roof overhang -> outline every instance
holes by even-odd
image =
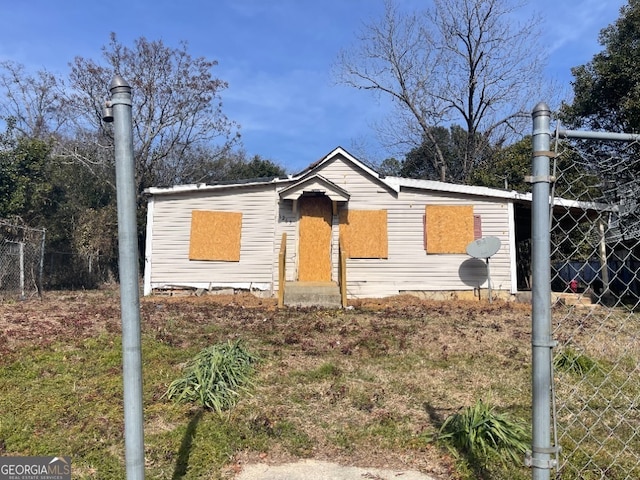
[[[347,191],[336,184],[318,174],[307,177],[279,191],[279,195],[282,200],[296,200],[305,194],[324,194],[333,201],[349,201],[350,195]]]

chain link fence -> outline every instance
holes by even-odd
[[[0,221],[0,299],[22,299],[41,295],[43,279],[43,262],[45,233],[45,229],[35,229]]]
[[[563,479],[640,479],[640,144],[635,136],[616,137],[594,132],[572,132],[557,130],[549,152],[552,184],[550,212],[551,310],[552,336],[556,343],[551,355],[552,433],[556,446],[555,475]]]
[[[117,257],[109,255],[93,255],[70,252],[46,251],[44,257],[44,290],[57,290],[96,289],[102,285],[117,282]]]

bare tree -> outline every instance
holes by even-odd
[[[2,61],[0,65],[0,119],[10,122],[17,133],[30,138],[45,140],[48,136],[58,133],[67,122],[67,111],[65,111],[65,96],[64,83],[61,78],[46,70],[42,70],[34,74],[28,74],[23,65],[10,61]]]
[[[108,87],[114,74],[120,74],[131,84],[133,92],[133,120],[136,175],[139,191],[154,184],[173,184],[175,179],[171,175],[181,176],[189,168],[180,163],[182,158],[194,158],[185,154],[195,149],[205,148],[213,156],[225,154],[238,138],[237,125],[223,114],[220,94],[227,86],[226,82],[214,77],[211,70],[218,63],[201,57],[195,59],[188,53],[186,44],[181,44],[180,48],[169,48],[160,41],[150,41],[144,38],[136,39],[133,49],[122,45],[112,33],[110,45],[103,47],[103,57],[107,64],[101,64],[91,59],[76,57],[71,66],[70,85],[74,90],[70,100],[76,111],[75,119],[78,131],[91,132],[99,146],[109,146],[111,141],[111,126],[102,122],[102,107],[109,94]],[[104,164],[110,157],[100,153],[101,148],[91,149],[88,156],[86,147],[78,148],[82,145],[67,144],[65,153],[92,170]]]
[[[382,20],[364,25],[356,46],[339,54],[336,74],[339,82],[390,97],[396,109],[380,130],[387,146],[404,147],[405,152],[428,142],[434,153],[429,159],[442,180],[466,180],[487,147],[505,140],[508,131],[523,113],[543,73],[543,49],[536,48],[536,22],[531,19],[524,23],[518,23],[514,14],[519,6],[505,0],[434,0],[432,9],[422,12],[401,12],[392,0],[385,0],[385,12]],[[439,126],[447,126],[461,124],[467,133],[466,146],[461,160],[461,178],[452,178],[447,170],[445,155],[434,134]]]

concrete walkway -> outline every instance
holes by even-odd
[[[376,480],[435,480],[434,478],[416,471],[410,471],[342,466],[334,463],[311,460],[304,460],[298,462],[274,466],[260,463],[256,464],[246,465],[241,473],[237,476],[235,480],[361,480],[365,479]]]

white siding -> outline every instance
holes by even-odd
[[[297,276],[299,211],[294,211],[294,201],[279,199],[278,192],[300,179],[257,185],[241,185],[196,191],[178,191],[155,194],[152,201],[147,252],[148,257],[145,272],[145,289],[166,286],[217,286],[254,287],[275,292],[278,288],[278,257],[283,232],[287,234],[286,281],[295,281]],[[404,186],[398,191],[368,173],[339,154],[312,171],[345,190],[350,196],[348,204],[341,202],[339,209],[364,210],[388,210],[388,259],[347,259],[347,292],[349,297],[380,297],[397,294],[403,291],[456,291],[486,288],[486,266],[482,260],[474,260],[465,254],[449,255],[427,255],[424,246],[424,217],[426,205],[473,205],[474,213],[482,217],[482,236],[495,236],[501,239],[501,249],[490,261],[493,290],[512,291],[513,241],[509,217],[513,212],[508,198],[488,197],[466,192],[444,192]],[[188,260],[191,210],[205,210],[243,212],[240,262],[194,261]],[[338,215],[332,218],[332,238],[333,280],[337,279],[339,230]]]
[[[274,185],[263,186],[170,195],[159,195],[154,197],[153,221],[153,238],[151,242],[152,256],[150,282],[153,287],[172,285],[223,286],[254,285],[259,288],[271,287],[273,279],[273,265],[277,201]],[[241,249],[239,262],[207,261],[193,261],[188,259],[192,210],[202,210],[242,212]]]
[[[347,291],[349,297],[379,297],[397,294],[402,291],[472,290],[480,286],[486,289],[486,267],[481,260],[473,260],[467,254],[445,255],[427,255],[424,246],[424,214],[426,205],[473,205],[475,214],[481,215],[483,236],[495,236],[501,239],[501,249],[490,261],[492,289],[511,291],[509,220],[508,200],[479,197],[472,195],[431,192],[418,189],[404,189],[398,194],[386,188],[372,177],[365,176],[349,163],[337,159],[324,165],[320,175],[343,187],[351,195],[348,208],[354,210],[367,210],[386,209],[388,213],[388,238],[389,242],[388,259],[347,259]],[[475,264],[475,270],[479,275],[463,275],[461,280],[460,268],[464,262],[466,266]],[[337,251],[337,222],[334,222],[334,251]],[[337,261],[334,268],[337,276]]]
[[[287,239],[285,277],[286,281],[295,281],[297,269],[297,248],[298,220],[299,216],[298,212],[293,212],[293,201],[281,201],[278,206],[279,212],[276,221],[276,248],[274,255],[272,268],[273,272],[274,289],[276,292],[279,288],[278,281],[278,264],[282,234],[287,233]]]

